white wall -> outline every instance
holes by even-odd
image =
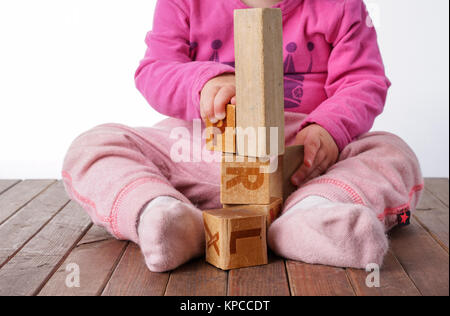
[[[425,176],[448,177],[449,171],[449,0],[432,0],[428,1],[410,0],[366,0],[368,7],[373,10],[374,20],[378,22],[379,40],[387,70],[388,75],[393,84],[390,91],[385,112],[377,119],[373,130],[386,130],[399,135],[410,144],[418,156]]]
[[[0,0],[0,178],[59,178],[62,160],[69,144],[77,135],[93,126],[106,122],[118,122],[134,126],[152,125],[163,117],[150,108],[134,87],[133,74],[145,51],[144,36],[151,27],[155,0],[120,1],[116,0]],[[448,177],[449,141],[448,44],[449,0],[420,1],[416,0],[366,0],[379,28],[380,42],[390,78],[394,84],[390,94],[386,112],[377,121],[374,129],[391,131],[400,135],[410,143],[420,158],[425,175]]]

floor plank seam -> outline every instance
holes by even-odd
[[[391,252],[395,260],[396,260],[403,270],[408,277],[409,279],[417,290],[421,297],[422,295],[423,297],[423,293],[422,292],[414,281],[410,274],[408,272],[404,265],[403,265],[401,261],[397,256],[393,250],[391,250]]]
[[[58,262],[53,269],[42,283],[35,291],[31,296],[38,296],[39,294],[48,282],[59,269],[65,261],[69,256],[71,252],[75,249],[80,240],[84,237],[92,226],[92,223],[88,225],[87,226],[84,231],[82,231],[79,237],[61,258]]]
[[[170,272],[166,286],[166,288],[165,288],[163,296],[168,296],[167,293],[168,289],[168,285],[169,285],[173,275],[173,271],[170,271]]]
[[[0,269],[1,269],[13,259],[29,242],[47,226],[56,216],[57,215],[70,203],[70,199],[57,211],[51,216],[49,220],[42,225],[33,235],[29,238],[15,251],[9,256],[8,256],[7,260],[3,263],[0,262]]]
[[[344,269],[345,274],[348,282],[353,292],[354,296],[360,296],[357,291],[355,286],[348,272],[348,268]]]
[[[57,182],[55,179],[54,181],[47,186],[41,191],[34,196],[28,201],[19,207],[11,214],[1,222],[0,223],[0,227],[10,219],[18,213],[33,201],[39,196],[49,189],[49,188]]]
[[[291,285],[288,272],[287,265],[287,260],[283,260],[283,263],[286,279],[287,284],[288,288],[290,297],[291,296],[293,296],[293,294],[291,290]]]
[[[163,294],[158,296],[165,296],[165,294],[167,290],[169,282],[170,276],[171,276],[171,272],[169,272],[169,274],[166,280]]]
[[[285,264],[287,273],[287,280],[289,285],[289,289],[292,297],[296,295],[295,287],[295,283],[292,281],[290,271],[288,267],[289,265],[289,260],[285,260]]]
[[[116,260],[111,270],[105,279],[105,281],[101,288],[99,290],[96,296],[102,296],[107,286],[110,281],[120,262],[121,262],[126,251],[130,246],[131,242],[127,242],[125,246],[123,248],[120,254]]]
[[[8,187],[7,187],[1,191],[0,190],[0,195],[6,192],[18,184],[22,182],[21,180],[17,180],[17,181]]]
[[[419,224],[430,236],[447,254],[449,254],[449,250],[444,243],[440,240],[438,236],[435,235],[424,223],[415,215],[413,215],[414,218]]]
[[[226,297],[229,297],[230,295],[230,271],[226,271],[226,289],[225,294],[226,292]]]
[[[441,199],[438,194],[436,194],[430,189],[426,188],[426,192],[427,191],[440,202],[446,207],[448,208],[449,206],[446,202]]]
[[[82,246],[90,245],[98,243],[101,243],[105,241],[115,240],[114,237],[111,236],[110,238],[106,238],[92,241],[80,243],[78,244],[77,245],[75,248],[78,248]]]

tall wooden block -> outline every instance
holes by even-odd
[[[292,146],[286,147],[285,154],[283,157],[283,199],[286,200],[293,192],[297,190],[297,187],[291,182],[291,178],[294,173],[300,168],[303,163],[304,159],[304,146],[298,146]]]
[[[259,212],[247,210],[235,210],[221,209],[219,210],[204,211],[203,215],[206,239],[206,261],[219,268],[225,270],[268,264],[267,252],[266,231],[266,217]]]
[[[213,125],[208,119],[206,122],[206,145],[208,150],[213,151],[217,151],[227,153],[236,153],[236,139],[235,135],[236,119],[236,106],[231,104],[226,107],[226,118]]]
[[[273,197],[283,198],[283,181],[282,177],[283,169],[283,165],[282,156],[272,158],[271,160],[263,160],[259,158],[254,158],[238,156],[231,154],[225,154],[222,159],[221,172],[221,204],[245,205],[252,204],[270,204]]]
[[[271,204],[255,205],[224,205],[224,208],[234,211],[242,210],[246,210],[255,211],[263,214],[266,218],[267,230],[273,222],[280,216],[282,210],[283,204],[282,198],[272,197],[270,203]]]
[[[234,17],[235,31],[236,87],[237,106],[236,111],[237,135],[237,153],[242,156],[261,157],[272,155],[282,155],[284,151],[284,87],[282,17],[281,9],[251,9],[235,10]]]

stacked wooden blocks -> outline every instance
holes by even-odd
[[[236,109],[235,105],[229,104],[226,109],[226,118],[213,125],[209,120],[206,123],[206,144],[207,150],[213,151],[217,151],[227,153],[236,153],[236,139],[235,135],[236,119]]]
[[[281,212],[283,201],[283,188],[292,191],[286,183],[290,175],[283,173],[284,163],[293,164],[284,160],[284,110],[282,16],[280,9],[246,9],[235,11],[236,106],[231,105],[227,107],[227,119],[216,124],[207,123],[207,149],[223,152],[221,179],[221,201],[224,205],[224,209],[204,211],[204,220],[206,240],[206,260],[213,265],[224,270],[268,264],[266,235],[268,228]],[[301,152],[302,148],[298,147],[296,152]],[[302,158],[295,156],[296,161]]]

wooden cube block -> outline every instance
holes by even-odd
[[[282,180],[283,164],[282,157],[274,157],[270,160],[263,160],[259,158],[255,158],[243,157],[230,154],[223,155],[221,170],[221,204],[245,205],[252,204],[270,204],[272,196],[282,198],[283,194],[282,190],[283,188]]]
[[[203,212],[204,223],[206,239],[206,261],[222,270],[226,270],[268,264],[266,234],[266,217],[259,212],[248,210],[238,210],[220,209]]]
[[[280,216],[282,210],[283,204],[283,199],[276,197],[272,197],[270,204],[262,205],[224,205],[223,207],[230,210],[234,211],[243,210],[247,210],[259,212],[266,217],[267,230],[273,222]]]
[[[236,119],[236,106],[231,104],[226,107],[226,118],[213,125],[208,119],[206,122],[206,143],[207,149],[211,151],[215,151],[227,153],[236,153],[236,139],[235,135]]]
[[[285,153],[283,157],[283,199],[286,200],[291,194],[297,190],[297,187],[291,182],[291,178],[294,173],[298,170],[303,163],[304,159],[304,146],[290,146],[286,148]]]
[[[236,117],[237,154],[242,156],[261,157],[273,155],[282,155],[284,151],[284,89],[283,56],[282,14],[280,9],[266,8],[235,10],[234,17],[235,28],[234,32],[235,40],[236,78],[236,98],[237,102]],[[271,134],[275,137],[271,139]]]

